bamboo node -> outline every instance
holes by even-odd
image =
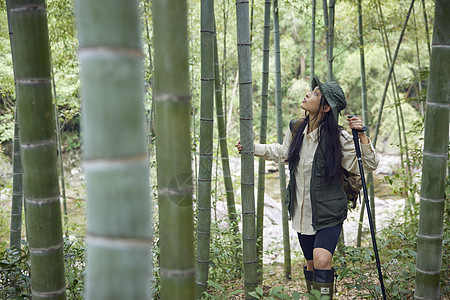
[[[64,286],[63,288],[57,291],[47,292],[43,292],[37,291],[32,288],[32,293],[33,299],[36,295],[36,297],[43,298],[53,298],[60,295],[66,294],[66,287]]]
[[[47,4],[31,4],[27,5],[12,5],[10,9],[11,12],[15,12],[32,11],[46,11],[47,6],[45,5]]]
[[[208,232],[203,232],[197,231],[198,236],[199,235],[208,236],[212,235]]]
[[[202,118],[200,118],[200,121],[210,122],[214,122],[214,119]]]
[[[184,96],[178,96],[171,94],[163,93],[159,93],[154,95],[154,100],[157,102],[189,102],[191,97],[190,95]]]
[[[161,267],[160,270],[160,275],[161,277],[170,278],[186,278],[191,277],[195,275],[195,268],[191,269],[183,270],[176,270],[178,269],[171,270],[164,268]]]
[[[30,198],[25,198],[25,202],[30,204],[34,204],[39,206],[49,204],[60,201],[60,195],[57,195],[57,196],[46,198],[38,198],[34,199]]]
[[[18,78],[20,79],[16,79],[16,83],[20,85],[34,85],[47,84],[51,84],[51,79],[49,78]]]
[[[35,254],[40,254],[52,252],[56,251],[60,249],[62,249],[63,245],[64,244],[60,243],[59,244],[44,248],[36,248],[30,247],[29,249],[30,253]]]

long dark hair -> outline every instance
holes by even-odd
[[[317,151],[325,151],[326,164],[325,167],[327,180],[330,180],[340,173],[342,157],[342,147],[340,141],[340,133],[343,127],[339,126],[333,115],[331,110],[324,113],[322,108],[322,115],[323,117],[319,124],[320,131],[319,132],[319,143]],[[303,138],[303,132],[310,120],[309,114],[307,114],[306,118],[296,124],[294,130],[295,134],[289,148],[288,158],[286,160],[289,164],[289,168],[291,169],[296,166],[299,160],[299,153],[302,146]],[[325,98],[322,96],[320,105],[323,109],[327,103]]]

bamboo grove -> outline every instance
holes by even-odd
[[[83,297],[89,299],[213,299],[217,288],[215,268],[221,254],[215,247],[222,238],[237,269],[228,272],[237,275],[244,299],[255,299],[265,282],[265,199],[271,190],[267,176],[269,167],[262,158],[255,169],[254,143],[281,143],[289,120],[299,118],[298,101],[310,87],[309,79],[316,75],[329,81],[343,82],[352,98],[347,113],[358,112],[371,133],[373,145],[385,149],[388,139],[396,141],[401,158],[399,191],[405,199],[403,217],[408,222],[418,215],[417,258],[415,262],[414,299],[439,299],[442,295],[444,223],[448,185],[448,150],[450,42],[450,5],[447,0],[395,1],[400,5],[396,27],[391,25],[393,5],[374,0],[340,1],[295,0],[177,1],[75,0],[73,6],[77,50],[73,57],[80,62],[80,87],[71,92],[81,99],[79,107],[82,152],[86,194],[86,273]],[[53,52],[52,44],[75,47],[73,42],[53,40],[50,11],[57,0],[22,1],[7,0],[5,9],[9,34],[15,102],[13,112],[12,183],[9,236],[9,247],[22,252],[24,235],[30,263],[30,294],[33,299],[70,299],[66,278],[64,245],[70,238],[70,215],[66,206],[66,190],[60,132],[61,114],[58,109],[59,96],[54,70],[64,74],[64,65]],[[284,164],[276,164],[276,174],[281,226],[278,241],[282,255],[284,281],[296,280],[292,270],[301,268],[292,256],[290,231],[286,206],[286,172]],[[413,176],[415,149],[407,116],[413,114],[424,120],[423,158],[420,181]],[[367,177],[372,217],[375,221],[376,180],[371,172]],[[359,248],[365,242],[363,200],[354,244]],[[217,202],[223,202],[226,209],[223,223],[217,221]],[[405,88],[406,68],[414,69],[415,81]],[[231,146],[238,141],[244,146],[238,159]],[[343,6],[355,17],[351,24],[344,16]],[[344,34],[342,27],[354,25],[354,33]],[[343,233],[339,250],[346,256]],[[389,262],[383,262],[384,276],[388,276]],[[233,175],[234,164],[239,165],[240,175]],[[406,42],[414,49],[403,55]],[[410,53],[414,53],[413,62],[404,63]],[[416,94],[415,100],[407,100],[409,94]],[[60,106],[63,110],[71,105],[65,102]],[[289,24],[302,24],[292,30]],[[373,64],[374,55],[381,61]]]

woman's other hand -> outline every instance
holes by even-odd
[[[240,144],[240,139],[235,145],[235,146],[237,149],[239,153],[240,155],[243,147],[241,143]]]
[[[363,130],[364,124],[363,126],[363,122],[359,117],[355,116],[350,116],[346,118],[349,124],[350,129]]]
[[[348,116],[347,119],[350,129],[354,129],[358,130],[358,135],[360,139],[361,144],[368,144],[369,142],[369,140],[365,134],[365,133],[366,132],[362,131],[364,127],[363,122],[358,116]]]

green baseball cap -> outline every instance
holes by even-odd
[[[334,118],[338,123],[339,112],[344,109],[347,105],[344,92],[340,86],[334,81],[329,82],[321,83],[318,77],[314,75],[311,85],[313,90],[318,86],[320,91],[327,101],[331,108]]]

